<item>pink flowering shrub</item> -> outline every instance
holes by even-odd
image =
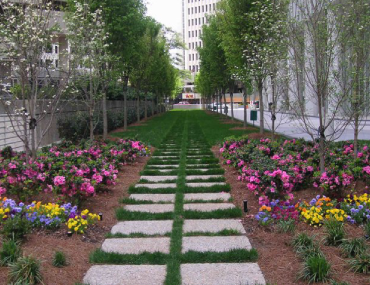
[[[368,146],[363,146],[357,154],[354,154],[353,145],[342,143],[334,143],[328,146],[326,158],[326,170],[323,174],[319,170],[319,162],[318,145],[302,140],[282,140],[272,141],[269,139],[254,140],[243,137],[239,139],[232,138],[225,141],[221,147],[220,152],[225,159],[226,163],[238,169],[240,174],[238,180],[245,182],[246,188],[257,196],[264,197],[269,200],[274,199],[282,199],[288,201],[292,201],[294,191],[313,186],[319,188],[328,194],[336,195],[340,196],[345,188],[350,187],[355,180],[361,179],[366,180],[370,179],[370,150]]]
[[[41,191],[50,192],[65,199],[74,199],[78,201],[85,198],[95,195],[97,190],[102,187],[115,184],[117,177],[118,169],[130,161],[134,161],[136,157],[146,155],[147,149],[145,145],[138,141],[126,140],[120,140],[118,143],[110,144],[94,142],[93,144],[85,146],[65,145],[54,146],[43,150],[38,156],[36,160],[26,163],[25,156],[21,153],[16,153],[10,158],[0,157],[0,195],[7,193],[17,195],[19,199],[23,201],[29,197]]]

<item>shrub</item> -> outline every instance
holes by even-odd
[[[365,252],[357,256],[351,260],[350,259],[349,263],[351,266],[351,270],[355,271],[353,272],[369,274],[370,272],[370,254]]]
[[[279,220],[277,224],[277,226],[278,232],[285,233],[291,233],[295,231],[296,221],[293,219],[290,219],[286,220]]]
[[[62,251],[56,251],[54,254],[53,260],[52,262],[53,266],[58,267],[63,267],[67,265],[66,256]]]
[[[367,222],[364,226],[365,237],[366,239],[370,239],[370,222]]]
[[[326,239],[326,244],[336,246],[342,243],[343,240],[345,236],[344,224],[341,222],[333,219],[329,219],[324,222],[326,234],[327,234]]]
[[[19,215],[15,215],[13,218],[9,218],[3,222],[3,227],[1,231],[1,233],[5,239],[8,239],[21,240],[30,232],[31,228],[31,223],[24,217]]]
[[[310,247],[314,246],[315,243],[313,237],[308,236],[306,233],[300,233],[300,234],[294,237],[292,243],[292,244],[295,249],[296,250],[302,247]]]
[[[4,266],[16,261],[20,256],[21,254],[21,249],[18,242],[14,240],[8,240],[3,242],[2,248],[0,251],[0,265]]]
[[[301,278],[308,281],[309,283],[314,282],[325,282],[329,280],[330,271],[331,267],[327,260],[326,261],[325,257],[314,255],[316,256],[312,256],[305,260],[304,266],[302,271],[301,274]]]
[[[355,239],[344,240],[340,246],[341,249],[343,253],[346,257],[354,257],[361,254],[365,252],[367,247],[366,244],[365,239],[361,238],[353,238]]]
[[[21,257],[15,262],[9,265],[10,269],[9,274],[9,280],[15,284],[21,284],[34,285],[42,283],[42,277],[40,269],[40,262],[36,259],[30,256]]]

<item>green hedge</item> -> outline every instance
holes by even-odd
[[[89,121],[89,117],[87,112],[77,112],[77,113],[63,117],[58,120],[58,130],[60,138],[67,140],[76,141],[90,137],[89,136],[90,130]],[[114,112],[108,111],[108,131],[114,130],[123,126],[124,114],[123,112]],[[95,135],[99,135],[103,134],[103,117],[101,112],[94,113],[94,123],[95,127],[94,132]],[[131,124],[137,121],[136,109],[128,109],[128,124]],[[140,116],[142,120],[145,115],[144,107],[140,107]],[[147,111],[148,118],[152,115],[152,110],[150,106],[148,106]]]

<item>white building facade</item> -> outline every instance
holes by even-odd
[[[183,18],[183,40],[185,44],[186,48],[184,51],[184,68],[190,71],[194,74],[198,72],[200,68],[200,62],[199,53],[197,49],[203,46],[203,42],[200,38],[202,34],[202,29],[203,25],[207,24],[207,15],[213,14],[216,9],[216,4],[220,0],[182,0]]]

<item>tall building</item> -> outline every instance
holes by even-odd
[[[207,15],[212,14],[216,8],[216,3],[220,0],[182,0],[183,18],[183,40],[187,49],[184,50],[184,69],[188,69],[194,74],[198,72],[200,68],[199,52],[198,52],[197,48],[203,46],[202,40],[200,38],[202,34],[202,26],[207,24]]]

